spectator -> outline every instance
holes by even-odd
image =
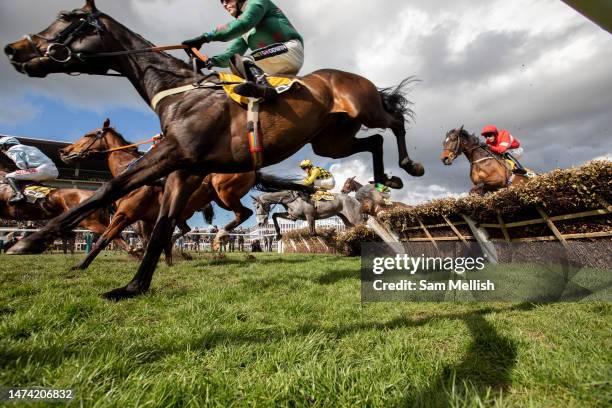
[[[194,244],[194,249],[197,253],[199,251],[200,239],[201,239],[200,232],[198,228],[195,228],[191,237]]]
[[[229,250],[232,252],[236,251],[235,250],[236,235],[232,234],[229,238]]]
[[[255,239],[251,244],[251,252],[262,252],[262,250],[260,242],[258,239]]]

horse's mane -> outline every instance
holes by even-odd
[[[460,129],[459,136],[462,138],[466,139],[471,142],[476,144],[480,144],[481,143],[479,138],[473,133],[470,134],[466,129]]]
[[[124,136],[113,127],[105,128],[105,130],[112,132],[112,134],[119,138],[123,145],[129,145],[133,143],[124,138]],[[139,151],[137,146],[135,146],[128,149],[125,149],[125,151],[132,153],[142,154],[143,153]]]

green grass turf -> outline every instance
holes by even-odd
[[[112,254],[103,254],[87,272],[67,270],[77,259],[61,255],[17,257],[0,256],[0,386],[73,388],[76,395],[72,405],[103,407],[160,406],[412,406],[509,406],[558,407],[609,406],[612,400],[612,305],[604,303],[557,304],[399,303],[359,304],[359,259],[327,256],[259,254],[250,262],[240,253],[219,261],[203,256],[170,268],[160,264],[149,295],[113,304],[100,298],[98,294],[129,282],[138,264]]]

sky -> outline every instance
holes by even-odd
[[[410,75],[418,78],[409,95],[416,115],[408,130],[407,145],[412,158],[423,163],[427,172],[423,178],[413,178],[399,169],[395,139],[390,132],[385,132],[385,163],[387,172],[403,179],[404,189],[393,192],[393,199],[413,204],[436,198],[461,195],[470,189],[468,162],[459,157],[451,167],[443,166],[439,159],[442,141],[447,130],[463,125],[471,132],[479,133],[484,124],[493,124],[508,130],[520,140],[525,150],[522,163],[538,172],[579,165],[589,160],[612,157],[612,36],[559,0],[387,0],[323,0],[311,1],[275,0],[305,39],[305,62],[301,75],[325,67],[362,74],[380,87],[392,86]],[[4,58],[0,58],[0,133],[72,142],[87,132],[100,126],[106,117],[126,138],[133,141],[145,139],[159,132],[158,119],[125,78],[53,75],[43,79],[29,78],[17,73]],[[216,0],[96,0],[98,8],[157,45],[175,44],[229,21],[230,17]],[[40,31],[50,23],[58,11],[82,7],[84,0],[22,0],[0,2],[0,40],[3,45],[17,40],[27,33]],[[273,173],[301,175],[298,165],[303,158],[311,158],[317,164],[332,170],[339,188],[346,178],[354,176],[363,183],[373,178],[370,154],[360,154],[339,160],[315,156],[307,145],[292,157],[264,171]],[[223,50],[226,43],[204,45],[205,53],[212,55]],[[223,225],[233,215],[217,208],[216,224]],[[189,223],[193,226],[204,225],[197,215]],[[365,130],[363,136],[380,132]],[[243,201],[250,206],[248,196]]]

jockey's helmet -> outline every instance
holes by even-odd
[[[7,136],[5,137],[0,138],[0,148],[6,149],[12,146],[20,144],[19,140],[18,139],[14,137]]]
[[[492,135],[496,135],[498,134],[498,130],[496,126],[492,125],[487,125],[483,127],[481,134],[482,136],[489,137]]]
[[[311,160],[307,159],[304,159],[300,164],[300,168],[304,169],[308,168],[313,167],[313,164]]]

